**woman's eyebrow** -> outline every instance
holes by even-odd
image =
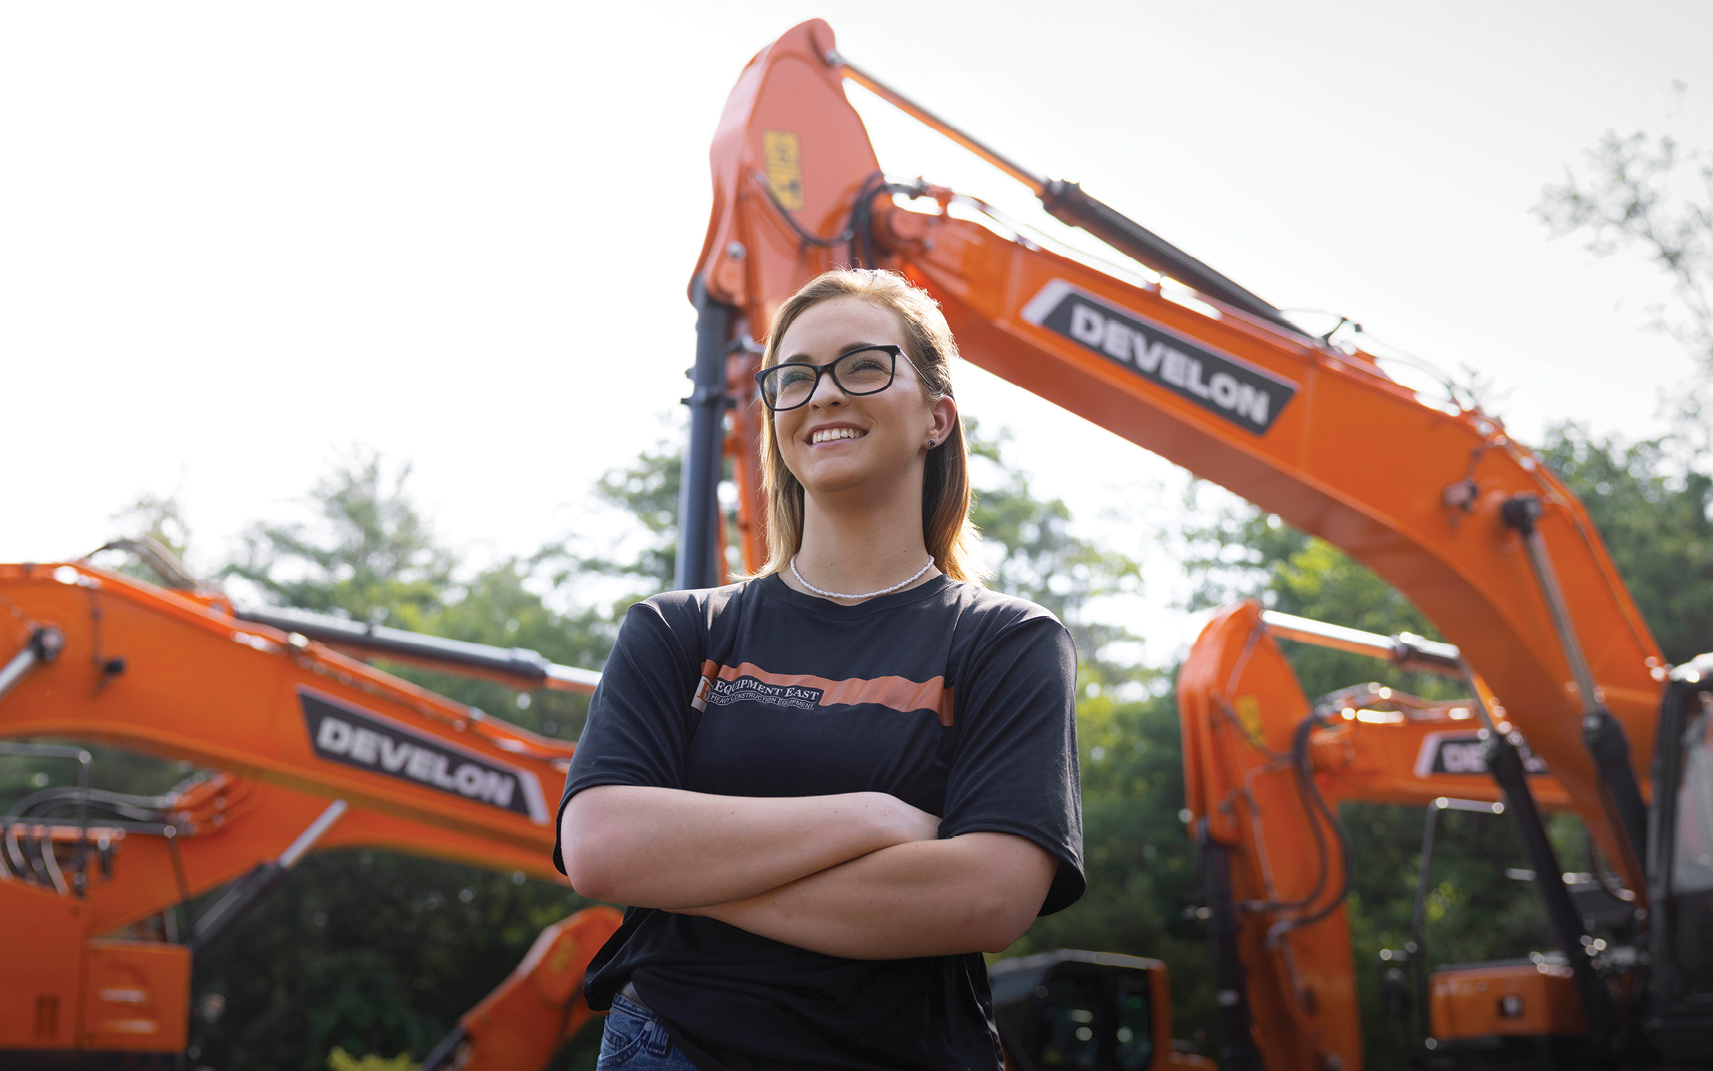
[[[880,348],[887,344],[865,342],[853,342],[838,349],[834,360],[845,355],[862,350]],[[811,355],[800,352],[779,362],[782,363],[792,363],[796,362],[813,363]]]

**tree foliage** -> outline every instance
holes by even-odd
[[[597,499],[628,514],[640,530],[641,546],[620,557],[610,554],[587,555],[579,560],[578,565],[585,572],[639,578],[656,591],[673,583],[677,551],[677,525],[682,483],[682,459],[679,445],[664,440],[642,454],[634,464],[606,473],[597,481],[594,490]]]
[[[1680,663],[1713,648],[1713,476],[1672,463],[1669,443],[1659,439],[1631,443],[1592,433],[1585,424],[1565,423],[1552,428],[1540,456],[1582,499],[1626,585],[1669,662]]]
[[[993,571],[988,586],[1047,607],[1066,624],[1076,642],[1083,682],[1110,685],[1127,680],[1151,680],[1158,672],[1103,656],[1108,645],[1137,638],[1127,630],[1089,614],[1091,603],[1105,595],[1139,590],[1141,564],[1125,554],[1100,546],[1076,534],[1069,509],[1062,500],[1037,498],[1025,473],[1008,462],[1004,453],[1012,438],[1007,428],[988,436],[974,420],[968,420],[966,434],[972,459],[974,492],[971,519],[981,533]]]
[[[403,490],[410,470],[407,464],[388,475],[378,454],[366,454],[338,465],[308,496],[320,523],[258,523],[245,533],[241,555],[221,572],[250,581],[283,605],[319,612],[336,612],[358,620],[407,628],[435,611],[452,585],[454,555],[439,544]]]
[[[1638,248],[1668,275],[1681,310],[1677,317],[1657,311],[1655,324],[1681,341],[1697,356],[1706,371],[1713,374],[1713,159],[1703,152],[1687,150],[1671,136],[1654,137],[1640,130],[1624,137],[1609,130],[1588,153],[1585,178],[1567,170],[1564,183],[1547,187],[1535,211],[1557,234],[1588,233],[1590,250],[1602,256],[1627,248]]]

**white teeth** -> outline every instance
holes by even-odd
[[[813,434],[811,441],[816,444],[841,439],[852,439],[860,437],[862,433],[853,428],[829,428],[816,430]]]

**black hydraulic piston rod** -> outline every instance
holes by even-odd
[[[349,809],[345,800],[336,799],[275,859],[260,863],[228,885],[225,892],[195,920],[188,943],[194,956],[201,955],[217,942],[293,869],[297,864]]]
[[[504,648],[432,636],[288,608],[264,609],[239,607],[234,610],[237,619],[267,625],[289,634],[295,633],[318,642],[379,657],[414,662],[453,673],[466,672],[503,678],[516,687],[592,693],[599,682],[600,673],[552,663],[538,652],[522,648]]]
[[[11,659],[0,667],[0,698],[2,698],[36,667],[56,660],[64,646],[64,635],[59,629],[52,626],[39,626],[33,628],[23,648]]]
[[[1504,794],[1505,810],[1512,820],[1535,874],[1535,884],[1546,911],[1551,932],[1566,957],[1581,998],[1591,1037],[1602,1042],[1610,1036],[1614,1023],[1614,1013],[1610,993],[1594,968],[1590,936],[1565,884],[1560,866],[1529,788],[1523,756],[1511,736],[1492,729],[1484,729],[1483,754],[1488,769]]]
[[[1263,1066],[1251,1032],[1252,1017],[1248,1000],[1246,978],[1237,945],[1240,927],[1233,898],[1230,876],[1229,848],[1212,840],[1204,817],[1199,824],[1196,839],[1205,881],[1210,941],[1213,946],[1219,1022],[1222,1036],[1217,1064],[1228,1071],[1261,1071]]]
[[[1600,700],[1597,686],[1577,636],[1563,591],[1537,523],[1543,508],[1538,496],[1524,493],[1510,498],[1502,507],[1502,519],[1521,534],[1566,659],[1576,683],[1583,707],[1582,724],[1585,744],[1593,758],[1605,789],[1607,808],[1625,837],[1635,866],[1627,869],[1639,875],[1641,861],[1647,858],[1647,812],[1630,759],[1630,747],[1623,727]]]
[[[711,298],[700,276],[692,281],[691,298],[698,312],[696,358],[690,373],[694,389],[685,401],[691,410],[690,430],[683,459],[675,585],[678,590],[713,587],[719,582],[717,526],[719,522],[718,488],[727,393],[725,387],[725,362],[734,309]]]
[[[1039,195],[1045,210],[1060,221],[1087,231],[1138,262],[1223,303],[1297,336],[1304,336],[1304,330],[1289,321],[1279,309],[1086,192],[1076,182],[1048,180]]]

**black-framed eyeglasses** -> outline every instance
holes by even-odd
[[[893,382],[898,357],[911,361],[899,346],[886,344],[862,346],[842,354],[830,362],[819,365],[794,361],[776,365],[755,374],[763,401],[773,411],[787,411],[805,405],[814,394],[822,374],[828,374],[845,394],[855,396],[872,395],[885,390]]]

